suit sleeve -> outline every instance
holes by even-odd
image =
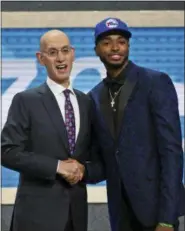
[[[7,120],[1,134],[1,152],[2,150],[1,159],[3,166],[21,173],[33,176],[34,177],[46,179],[51,180],[55,179],[58,160],[36,153],[28,151],[28,145],[30,141],[30,137],[29,136],[31,128],[30,115],[28,109],[25,105],[26,105],[23,100],[22,93],[18,93],[18,94],[14,96],[12,103],[9,110]]]
[[[105,180],[105,170],[104,163],[101,157],[100,150],[100,148],[95,138],[96,137],[92,138],[92,144],[90,152],[89,159],[86,163],[85,165],[86,169],[86,175],[85,173],[86,181],[86,182],[90,184],[94,184],[102,181]]]
[[[173,224],[177,221],[178,213],[180,189],[182,183],[183,171],[183,159],[182,140],[180,122],[178,107],[178,101],[176,91],[174,86],[169,76],[165,74],[160,74],[162,75],[154,77],[152,90],[150,96],[151,109],[153,118],[156,135],[156,139],[157,143],[160,162],[160,191],[158,221],[166,223]]]
[[[94,184],[102,181],[105,180],[105,167],[101,154],[101,150],[100,146],[98,142],[97,135],[95,132],[95,117],[93,111],[93,102],[91,98],[90,101],[90,109],[91,127],[91,144],[89,152],[89,156],[88,159],[85,164],[85,178],[86,182],[90,184]],[[90,98],[90,93],[89,96]]]

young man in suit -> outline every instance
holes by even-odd
[[[90,141],[90,102],[87,96],[81,92],[72,88],[70,81],[70,74],[74,57],[74,51],[66,34],[58,30],[52,30],[47,32],[41,37],[40,44],[40,51],[36,54],[39,62],[46,67],[48,76],[46,82],[42,85],[36,88],[27,90],[19,93],[14,96],[8,115],[6,123],[2,131],[1,137],[2,153],[2,165],[6,167],[19,172],[20,176],[10,230],[13,231],[87,231],[87,198],[86,185],[81,181],[84,171],[84,167],[81,163],[85,162],[89,147]],[[77,160],[72,162],[69,158]]]
[[[101,155],[105,168],[107,182],[108,204],[112,231],[174,231],[178,230],[178,217],[185,214],[185,191],[182,183],[183,167],[183,157],[182,142],[177,95],[173,83],[167,74],[138,66],[129,60],[129,40],[131,36],[129,29],[125,23],[119,19],[115,18],[107,18],[96,25],[95,32],[95,51],[107,70],[107,77],[91,90],[89,94],[93,103],[94,132],[101,149]],[[89,166],[88,171],[89,180],[93,180],[94,169]]]

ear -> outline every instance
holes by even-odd
[[[38,61],[41,65],[45,66],[45,64],[43,58],[44,58],[41,52],[37,52],[36,55]]]
[[[130,47],[130,39],[128,37],[127,42],[128,47]]]
[[[97,46],[96,47],[95,45],[94,50],[97,56],[99,56],[99,50]]]
[[[74,62],[75,58],[75,50],[72,46],[72,51],[71,49],[72,53],[72,59]]]

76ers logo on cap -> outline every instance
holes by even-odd
[[[109,28],[116,28],[118,25],[118,21],[115,19],[108,19],[106,22],[106,26]]]

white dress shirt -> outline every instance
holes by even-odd
[[[54,95],[58,104],[59,107],[62,115],[63,117],[64,123],[65,121],[65,99],[66,99],[64,94],[63,91],[67,89],[63,86],[55,82],[51,79],[48,77],[46,81],[48,86]],[[73,107],[75,119],[75,127],[76,129],[75,136],[76,141],[79,133],[80,125],[80,116],[79,107],[78,103],[77,98],[73,89],[71,85],[71,83],[68,88],[71,92],[70,95],[70,100]]]
[[[67,89],[63,86],[55,82],[51,79],[48,76],[46,82],[48,86],[54,95],[60,109],[64,121],[65,123],[65,101],[66,99],[64,94],[63,91]],[[70,100],[73,107],[75,119],[75,130],[76,128],[75,135],[75,139],[76,141],[79,133],[80,125],[80,116],[79,107],[78,103],[77,98],[71,85],[71,83],[68,88],[71,92],[70,96]],[[61,161],[58,161],[58,163],[56,171],[57,173],[59,169],[59,162]]]
[[[51,91],[55,97],[56,100],[60,109],[64,121],[65,123],[65,102],[66,98],[63,92],[63,91],[67,89],[63,86],[57,83],[48,77],[47,78],[46,82]],[[75,119],[75,130],[76,128],[75,135],[75,139],[76,141],[79,133],[80,127],[80,112],[76,95],[75,94],[71,85],[71,83],[68,88],[71,92],[71,94],[69,95],[71,103],[73,107]],[[61,161],[58,161],[58,163],[56,171],[57,173],[59,169],[59,162]]]

